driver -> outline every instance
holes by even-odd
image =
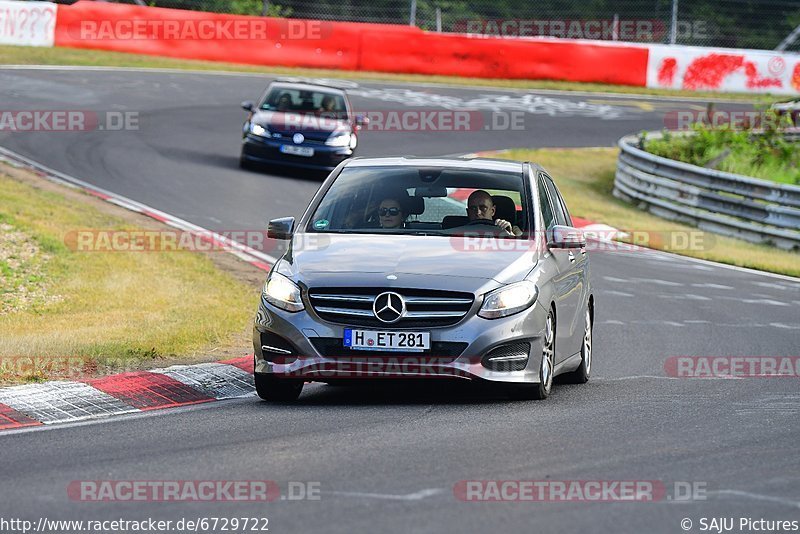
[[[495,225],[505,231],[507,235],[519,236],[523,232],[517,227],[512,225],[510,222],[503,219],[494,219],[496,208],[490,194],[483,190],[476,190],[468,197],[467,206],[467,215],[470,221],[482,220],[493,221]]]

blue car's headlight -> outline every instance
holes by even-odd
[[[357,143],[356,135],[348,132],[334,132],[324,143],[328,146],[341,147],[345,147],[349,146],[352,150],[356,147]]]
[[[529,281],[521,281],[523,282],[514,283],[487,293],[478,315],[483,318],[494,319],[515,314],[525,310],[534,304],[538,296],[538,289],[536,285]]]
[[[256,136],[263,137],[268,137],[270,134],[268,130],[262,126],[258,124],[254,123],[250,123],[249,129],[249,133],[250,133]]]

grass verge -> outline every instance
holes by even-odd
[[[800,254],[785,251],[732,238],[703,232],[703,246],[693,247],[670,246],[669,236],[686,235],[686,232],[700,232],[696,228],[656,217],[612,196],[618,150],[610,148],[590,148],[586,149],[514,149],[501,153],[499,157],[540,163],[551,173],[563,194],[573,216],[604,223],[627,232],[646,232],[650,237],[647,246],[687,256],[792,276],[800,276]]]
[[[206,71],[219,71],[294,76],[319,77],[371,81],[421,83],[435,83],[476,87],[489,87],[515,89],[532,89],[662,96],[676,98],[709,99],[761,103],[770,103],[776,101],[777,97],[739,93],[722,94],[718,93],[657,89],[616,85],[544,80],[522,80],[494,79],[368,72],[247,65],[231,63],[192,60],[85,49],[0,46],[0,65],[46,65],[97,66],[176,69]]]
[[[246,355],[249,327],[258,294],[248,285],[216,267],[210,256],[191,252],[75,252],[65,244],[65,236],[72,230],[137,230],[143,227],[131,225],[131,215],[83,194],[57,186],[34,177],[19,180],[20,170],[2,165],[0,169],[0,221],[5,234],[18,237],[0,242],[0,252],[5,251],[3,279],[15,281],[0,285],[5,305],[0,311],[0,382],[34,381],[68,374],[70,378],[82,377],[173,363],[209,360],[209,351],[234,344]],[[20,300],[21,288],[34,287],[34,295]]]

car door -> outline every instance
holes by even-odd
[[[559,257],[560,282],[562,294],[562,306],[558,313],[557,334],[557,343],[560,339],[562,344],[558,349],[564,359],[580,351],[584,330],[583,319],[584,321],[583,306],[587,285],[585,277],[586,249],[582,248],[554,249],[554,254]],[[551,203],[556,224],[568,226],[573,226],[572,221],[562,196],[551,178],[544,173],[543,177]]]
[[[565,355],[566,351],[562,351],[562,347],[568,346],[569,338],[564,336],[568,329],[561,326],[562,320],[561,316],[564,312],[569,289],[569,275],[570,267],[566,249],[551,248],[548,244],[544,259],[552,268],[549,278],[549,282],[552,286],[552,291],[557,313],[556,336],[556,349],[555,360],[558,364],[569,355]],[[556,218],[552,202],[545,183],[545,175],[539,173],[537,177],[537,187],[542,218],[542,227],[547,240],[549,238],[550,232],[555,225],[559,224]]]

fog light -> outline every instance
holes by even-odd
[[[482,358],[481,362],[483,366],[490,370],[504,372],[520,371],[525,369],[528,362],[531,344],[526,342],[502,345],[493,349]]]

